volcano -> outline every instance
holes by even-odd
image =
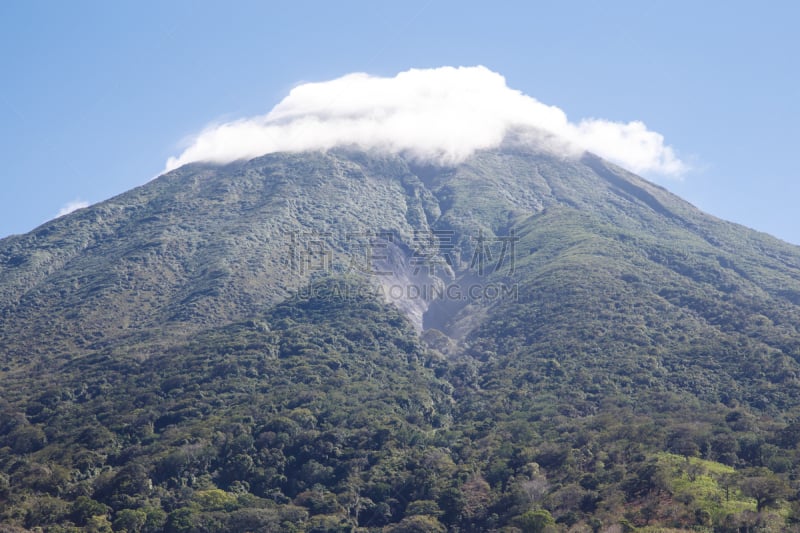
[[[566,157],[520,144],[505,144],[451,164],[424,164],[408,156],[352,149],[273,154],[228,164],[190,163],[117,197],[49,222],[28,234],[0,239],[0,516],[7,530],[86,531],[598,531],[629,527],[790,527],[796,515],[800,385],[800,248],[702,212],[664,189],[590,153]]]

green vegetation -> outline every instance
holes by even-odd
[[[454,169],[419,169],[398,158],[345,153],[276,155],[223,167],[191,165],[108,202],[55,221],[29,234],[0,242],[0,531],[96,532],[381,531],[774,531],[800,528],[800,331],[800,250],[773,239],[708,217],[670,194],[590,156],[575,162],[512,150],[483,153]],[[351,235],[392,234],[392,248],[377,249],[395,269],[391,282],[507,284],[517,288],[508,298],[392,306],[374,297],[376,276],[352,267],[365,253]],[[452,244],[438,274],[414,274],[414,239],[424,231],[447,231]],[[513,234],[514,264],[476,273],[477,235],[495,243]],[[302,247],[293,265],[291,235],[311,235],[319,256]]]

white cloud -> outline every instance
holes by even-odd
[[[166,171],[194,161],[229,162],[281,151],[325,150],[337,146],[353,146],[406,154],[418,160],[447,164],[460,162],[479,149],[497,147],[511,131],[532,130],[559,139],[558,143],[548,142],[549,149],[573,153],[588,150],[638,173],[678,176],[686,167],[659,134],[650,130],[641,122],[618,123],[600,119],[584,119],[574,124],[559,107],[546,105],[508,86],[502,76],[482,66],[408,70],[388,79],[360,73],[350,74],[331,81],[299,85],[266,115],[210,126],[198,134],[183,153],[167,160]]]
[[[73,200],[64,205],[59,211],[55,218],[61,217],[79,209],[87,207],[90,205],[88,202],[81,200]]]

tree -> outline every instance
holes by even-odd
[[[540,533],[551,530],[555,525],[555,521],[551,515],[547,510],[540,509],[528,511],[514,518],[512,522],[525,533]]]
[[[445,533],[446,529],[435,517],[424,515],[416,515],[407,517],[397,524],[386,529],[391,533]]]
[[[31,498],[24,520],[24,526],[29,529],[39,526],[54,524],[59,522],[69,514],[69,507],[67,503],[60,499],[48,496],[39,496]]]
[[[103,515],[95,515],[90,518],[87,522],[84,529],[88,533],[112,533],[113,531],[112,525],[108,520],[107,516]]]
[[[744,477],[741,481],[740,487],[743,493],[747,496],[756,499],[757,509],[759,513],[768,507],[775,506],[778,501],[789,495],[789,488],[785,481],[767,469],[765,468],[755,468],[746,472]]]
[[[198,520],[198,514],[196,510],[188,507],[183,507],[173,511],[167,516],[166,523],[163,530],[168,533],[187,533],[193,530]]]
[[[726,501],[730,501],[730,489],[737,484],[739,478],[738,474],[734,473],[723,473],[718,476],[717,481],[718,485],[722,487],[725,491],[725,495]]]
[[[203,511],[231,511],[235,509],[237,505],[237,499],[235,495],[224,491],[220,489],[210,489],[206,490],[196,491],[194,498]]]
[[[17,428],[9,433],[6,439],[13,451],[18,454],[25,454],[34,452],[39,450],[46,444],[47,440],[44,431],[38,427],[25,425]]]
[[[109,509],[107,506],[86,496],[80,496],[73,502],[70,517],[78,526],[84,526],[95,516],[104,516],[108,513]]]
[[[408,505],[405,512],[405,516],[426,515],[437,517],[443,514],[436,501],[430,500],[416,500]]]
[[[116,514],[116,517],[113,523],[113,530],[118,531],[124,530],[128,533],[140,533],[143,529],[147,521],[147,516],[146,511],[130,509],[123,509]]]
[[[700,449],[694,438],[695,436],[693,431],[689,428],[683,427],[679,427],[672,432],[668,438],[667,445],[669,450],[686,458],[697,456]]]
[[[482,518],[486,513],[488,507],[492,499],[492,494],[490,486],[483,477],[478,474],[467,481],[461,486],[464,504],[462,510],[464,517],[471,521]]]

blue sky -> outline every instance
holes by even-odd
[[[329,80],[354,71],[389,77],[408,69],[481,64],[505,76],[508,86],[565,111],[572,121],[595,117],[620,122],[639,120],[664,137],[690,167],[681,180],[653,176],[654,180],[710,213],[800,244],[800,218],[795,203],[800,196],[796,142],[800,140],[799,37],[800,4],[787,2],[747,3],[743,2],[619,1],[500,2],[491,6],[483,2],[410,1],[400,2],[233,2],[0,2],[0,118],[0,181],[0,236],[29,231],[74,201],[97,202],[142,184],[160,172],[168,158],[182,153],[188,138],[210,124],[267,113],[299,83]]]

